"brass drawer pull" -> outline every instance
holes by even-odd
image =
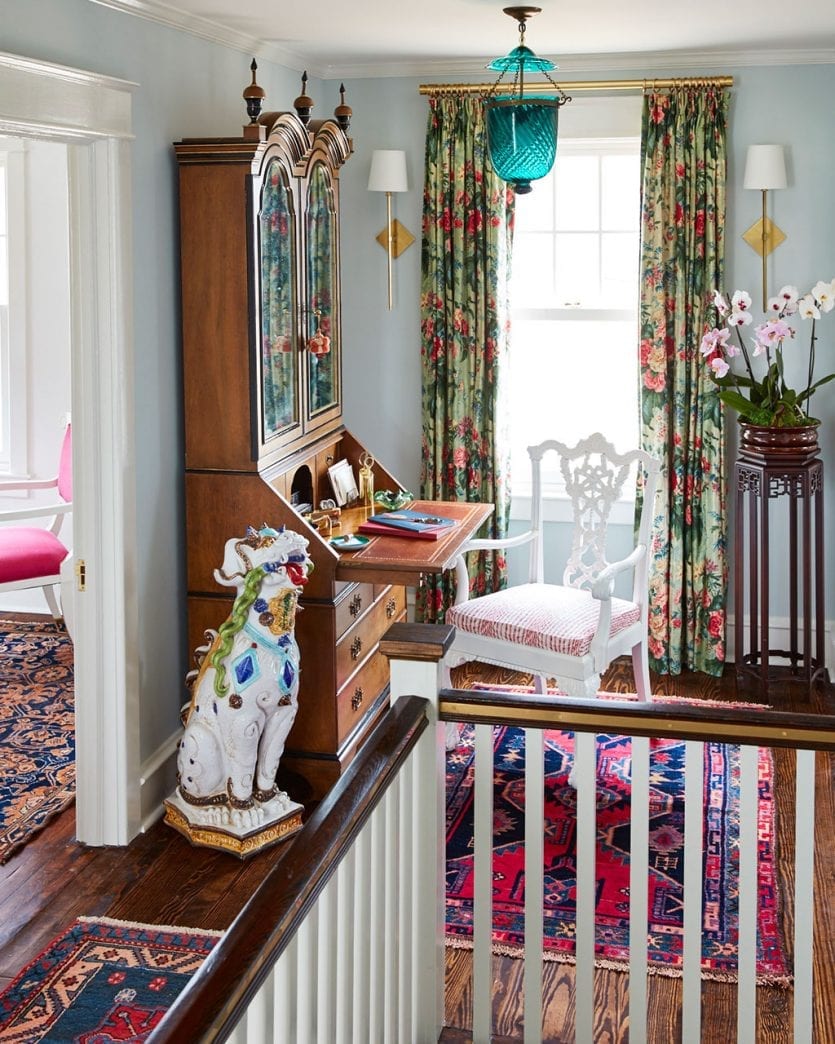
[[[362,687],[357,687],[351,699],[351,706],[354,711],[358,710],[362,703],[364,694]]]
[[[350,651],[351,659],[355,661],[359,658],[362,648],[362,639],[358,636],[354,638],[351,644]]]
[[[397,603],[395,598],[392,598],[387,601],[385,609],[386,616],[389,620],[394,616],[397,608]]]
[[[356,594],[353,598],[349,606],[349,611],[351,616],[354,617],[358,616],[362,608],[362,594]]]

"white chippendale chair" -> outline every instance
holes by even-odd
[[[572,696],[592,697],[597,694],[602,673],[614,658],[631,653],[638,697],[650,700],[647,637],[648,595],[648,548],[659,462],[640,449],[621,454],[598,432],[571,448],[553,439],[528,448],[532,469],[531,523],[528,532],[509,539],[475,539],[466,544],[456,565],[458,588],[455,605],[448,610],[445,619],[457,629],[445,662],[447,669],[469,660],[483,661],[534,674],[536,691],[545,692],[546,679],[553,676],[561,690]],[[541,465],[545,453],[556,452],[573,513],[572,549],[560,584],[544,582]],[[464,552],[514,547],[530,543],[529,582],[470,600]],[[632,484],[639,466],[644,476],[642,511],[633,550],[624,559],[608,564],[605,553],[607,526],[611,509],[630,479]],[[634,572],[630,599],[612,597],[616,577],[627,569]]]
[[[23,508],[0,511],[0,552],[0,592],[21,590],[41,587],[54,620],[62,621],[62,613],[55,590],[62,582],[61,565],[71,552],[59,537],[64,518],[72,511],[72,453],[71,424],[68,423],[62,441],[57,476],[47,479],[0,481],[0,495],[13,490],[54,490],[56,495],[49,503],[30,504]],[[46,525],[38,524],[43,519],[49,520]]]

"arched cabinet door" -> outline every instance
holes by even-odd
[[[297,243],[297,218],[293,178],[283,157],[277,152],[267,150],[259,176],[254,179],[256,197],[255,236],[255,278],[252,282],[255,296],[253,307],[257,380],[257,433],[259,456],[270,451],[276,441],[283,443],[301,429],[302,415],[300,370]]]
[[[306,180],[305,225],[306,314],[305,331],[307,353],[306,424],[309,429],[329,420],[333,413],[341,410],[341,337],[339,308],[338,225],[335,182],[325,162],[313,161]]]

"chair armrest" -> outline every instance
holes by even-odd
[[[37,490],[57,487],[58,477],[54,477],[50,479],[26,479],[4,480],[0,481],[0,495],[8,491],[19,490]]]
[[[46,517],[66,514],[72,512],[72,503],[66,503],[62,503],[9,510],[0,512],[0,522],[6,522],[41,517]]]
[[[506,549],[523,545],[532,541],[536,536],[535,532],[530,530],[514,537],[500,538],[480,538],[472,539],[462,546],[459,553],[464,554],[471,551]]]
[[[626,558],[610,564],[602,570],[595,580],[591,589],[592,597],[599,600],[609,600],[613,593],[615,577],[622,572],[632,568],[646,555],[646,545],[640,543]]]

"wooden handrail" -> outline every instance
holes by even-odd
[[[699,706],[698,702],[630,701],[614,699],[577,699],[572,697],[516,693],[444,689],[439,692],[439,716],[441,720],[564,730],[712,741],[762,746],[835,751],[835,716],[781,712],[758,706]]]
[[[376,806],[427,726],[426,701],[414,696],[403,696],[386,713],[353,762],[298,833],[149,1038],[149,1044],[225,1041],[240,1019]]]

